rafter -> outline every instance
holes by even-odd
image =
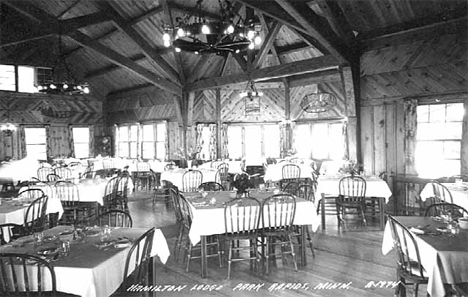
[[[232,75],[211,78],[186,85],[186,91],[192,91],[210,89],[221,87],[231,84],[236,84],[251,81],[249,80],[257,81],[261,81],[307,73],[335,68],[339,66],[339,62],[332,55],[298,61],[282,65],[278,65],[254,70],[250,73],[243,73]]]
[[[173,80],[180,83],[179,77],[177,71],[174,69],[159,55],[156,52],[146,40],[117,12],[108,2],[101,1],[97,3],[112,19],[118,28],[122,31],[133,41],[139,46],[145,56],[150,60],[156,63],[156,64],[160,70]]]
[[[274,43],[274,41],[270,49],[275,58],[278,65],[282,64],[282,62],[279,55],[276,47]],[[262,27],[265,28],[266,32],[268,33],[270,29],[262,13],[258,13],[258,16],[260,20]]]
[[[269,30],[264,42],[263,42],[259,52],[256,56],[254,62],[253,60],[252,67],[253,69],[258,68],[258,66],[262,64],[268,53],[272,47],[275,40],[282,26],[282,24],[278,22],[276,22],[271,30]]]

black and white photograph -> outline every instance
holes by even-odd
[[[468,297],[468,0],[0,0],[0,296],[149,297],[254,297],[330,297],[393,296]]]

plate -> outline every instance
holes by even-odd
[[[123,239],[125,240],[118,240],[118,241],[114,243],[114,247],[117,248],[126,248],[131,246],[132,244],[129,240]]]
[[[43,248],[39,249],[36,253],[39,255],[44,256],[51,256],[56,254],[60,251],[59,250],[57,247],[45,247],[47,248]]]

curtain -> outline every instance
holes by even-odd
[[[281,125],[280,123],[280,158],[284,158],[288,149],[287,144],[287,125],[282,123]]]
[[[205,126],[205,124],[197,124],[196,127],[196,146],[197,150],[201,150],[201,149],[203,146],[203,129]],[[198,158],[206,159],[205,158],[205,156],[199,155]]]
[[[50,125],[44,125],[46,132],[46,149],[47,159],[54,159],[55,156],[53,156],[52,147],[52,136],[50,130]]]
[[[69,125],[68,128],[68,142],[70,154],[70,157],[75,157],[74,139],[73,134],[73,125]]]
[[[26,140],[25,133],[25,129],[24,125],[20,125],[20,128],[18,132],[18,136],[19,148],[18,153],[19,159],[25,158],[27,155]]]
[[[221,131],[222,149],[222,157],[223,159],[227,159],[229,158],[228,143],[229,145],[228,136],[228,125],[226,124],[222,124],[221,127]]]
[[[89,155],[95,156],[94,147],[94,125],[90,125],[92,126],[89,126]]]
[[[216,132],[217,134],[216,124],[209,124],[208,127],[209,127],[210,135],[210,141],[209,146],[210,158],[211,160],[215,160],[218,159],[217,152],[217,147]]]
[[[415,168],[415,158],[416,140],[417,118],[417,111],[418,99],[408,99],[404,101],[404,118],[405,140],[404,146],[405,148],[405,174],[417,174]]]

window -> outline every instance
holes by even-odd
[[[157,158],[163,160],[165,159],[166,151],[165,145],[166,139],[166,122],[161,123],[138,125],[134,124],[130,125],[119,126],[117,130],[118,147],[117,152],[118,156],[122,157],[135,159],[140,157],[144,159],[152,159]],[[141,148],[141,152],[137,152],[139,147]],[[140,132],[141,138],[138,136]]]
[[[210,149],[211,135],[211,131],[209,126],[203,126],[201,130],[201,136],[200,136],[202,140],[201,147],[198,157],[203,160],[210,160],[211,158]]]
[[[329,123],[317,123],[297,124],[295,131],[295,140],[294,147],[299,158],[310,158],[320,160],[342,160],[344,153],[343,123],[341,122],[331,122]]]
[[[35,158],[39,160],[47,160],[46,132],[46,128],[25,128],[25,136],[26,148],[27,156]]]
[[[15,66],[11,65],[0,65],[0,88],[1,90],[12,91],[16,91],[16,89]]]
[[[452,104],[439,104],[421,105],[417,107],[417,132],[415,158],[415,166],[419,175],[427,177],[435,177],[459,175],[461,171],[461,148],[462,126],[464,111],[462,102]]]
[[[0,90],[15,91],[31,93],[35,93],[38,92],[36,85],[48,83],[52,81],[52,69],[50,68],[38,67],[24,66],[4,65],[0,65]]]
[[[280,158],[280,129],[278,125],[274,124],[265,124],[263,125],[232,125],[228,126],[227,137],[228,135],[228,150],[229,158],[234,159],[238,159],[245,158],[251,160],[263,160],[266,158]]]
[[[157,123],[155,124],[145,124],[141,126],[142,130],[142,139],[141,143],[142,147],[142,159],[152,159],[156,158],[161,160],[165,160],[166,148],[165,150],[166,128],[166,123]]]
[[[73,127],[72,131],[73,131],[74,150],[76,159],[77,158],[85,158],[89,157],[89,128],[87,127]]]

